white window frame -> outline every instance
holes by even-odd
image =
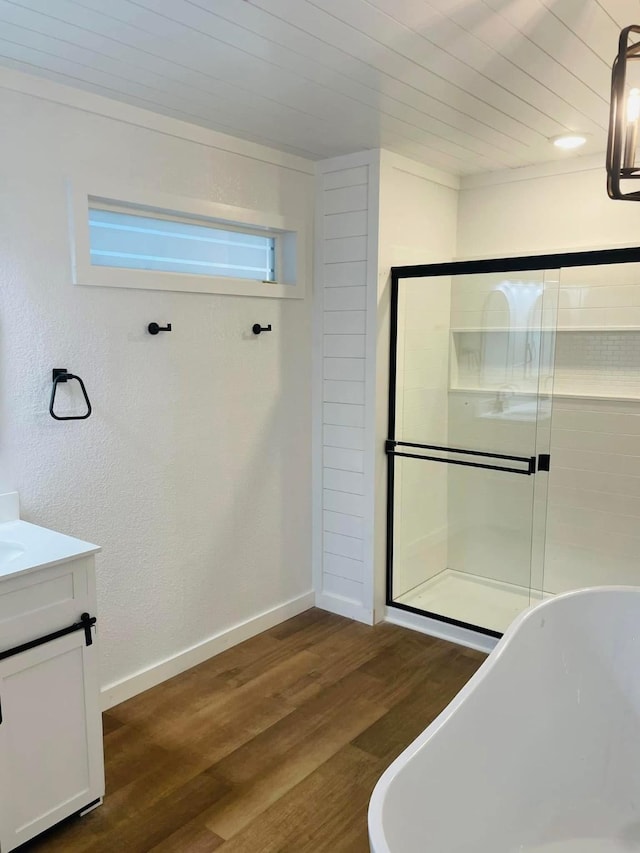
[[[304,298],[306,273],[305,249],[306,229],[304,221],[272,213],[227,205],[203,200],[160,193],[125,190],[115,191],[113,185],[106,189],[93,186],[85,187],[68,183],[68,195],[71,247],[72,278],[75,285],[207,293],[279,298]],[[89,207],[102,205],[123,212],[156,215],[199,224],[263,234],[275,238],[275,250],[277,282],[263,282],[243,278],[102,266],[91,264],[90,247]]]

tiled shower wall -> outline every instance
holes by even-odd
[[[640,351],[640,264],[567,269],[561,271],[554,391],[544,585],[551,593],[597,584],[640,584],[640,569],[637,558],[640,548]]]
[[[579,587],[604,584],[640,584],[640,566],[638,562],[640,545],[640,400],[590,399],[556,397],[554,401],[551,453],[552,465],[550,474],[544,585],[546,590],[556,593]]]

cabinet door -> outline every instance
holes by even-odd
[[[6,853],[104,794],[101,720],[97,679],[97,652],[95,643],[87,648],[84,631],[78,631],[0,662],[0,699],[2,714],[0,729],[0,850]]]

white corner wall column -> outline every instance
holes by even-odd
[[[314,447],[313,566],[317,606],[372,625],[374,618],[374,548],[373,544],[375,452],[375,384],[377,313],[379,151],[368,151],[320,162],[317,167],[313,369],[314,407]]]
[[[386,515],[386,459],[384,448],[387,426],[390,266],[452,259],[455,250],[458,179],[382,149],[321,161],[316,168],[316,243],[314,303],[314,463],[313,546],[314,582],[317,606],[370,624],[385,617]]]

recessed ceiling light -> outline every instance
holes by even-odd
[[[551,140],[556,147],[566,150],[569,150],[578,148],[585,144],[587,140],[586,136],[579,134],[566,134],[561,136],[556,137]]]

